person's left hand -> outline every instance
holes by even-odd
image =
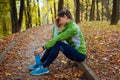
[[[39,48],[35,51],[34,50],[34,55],[38,55],[36,54],[41,53],[45,50],[41,47]]]

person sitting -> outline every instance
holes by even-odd
[[[56,59],[60,50],[62,50],[63,54],[68,58],[74,61],[81,62],[85,60],[86,56],[86,47],[84,37],[81,31],[79,26],[74,22],[76,21],[73,21],[72,16],[69,10],[63,10],[59,12],[55,22],[54,25],[55,26],[59,25],[57,24],[64,26],[64,29],[59,32],[58,33],[57,35],[46,43],[44,44],[46,45],[42,46],[35,51],[34,53],[36,61],[36,64],[28,67],[28,68],[33,71],[31,71],[30,74],[35,75],[41,75],[47,73],[49,73],[49,69],[48,68],[52,62]],[[45,50],[45,51],[42,57],[40,57],[40,52],[41,54],[44,50]],[[66,43],[62,41],[66,41],[68,43]]]

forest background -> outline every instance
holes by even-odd
[[[107,22],[108,24],[113,25],[113,24],[115,25],[119,23],[120,17],[120,1],[118,0],[0,0],[0,38],[4,37],[17,32],[23,31],[29,28],[37,27],[42,25],[49,24],[53,23],[57,15],[58,11],[65,9],[66,9],[70,10],[75,21],[78,23],[93,21]]]

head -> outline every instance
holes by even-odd
[[[63,10],[58,13],[59,21],[60,26],[61,25],[65,25],[66,24],[71,20],[72,20],[72,16],[69,10]]]

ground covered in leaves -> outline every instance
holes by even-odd
[[[82,22],[81,26],[83,33],[84,33],[87,46],[87,63],[97,75],[97,76],[101,78],[99,79],[106,80],[120,80],[120,24],[116,25],[112,25],[112,26],[107,22],[91,22],[85,23],[87,22],[83,23]]]
[[[15,47],[14,47],[7,53],[6,58],[0,66],[0,80],[8,80],[6,79],[15,80],[33,80],[33,79],[37,80],[41,79],[42,80],[80,80],[78,79],[84,80],[84,75],[83,77],[84,72],[83,71],[79,69],[78,65],[73,62],[68,62],[69,60],[60,52],[57,59],[56,59],[50,67],[50,73],[45,75],[39,76],[33,76],[29,74],[30,71],[26,67],[34,63],[34,58],[33,54],[34,50],[35,47],[39,47],[45,43],[45,42],[51,38],[51,27],[49,27],[50,25],[49,26],[41,27],[34,28],[27,31],[26,35],[17,41]],[[119,80],[120,78],[120,33],[120,25],[111,26],[107,24],[109,23],[103,22],[90,22],[84,23],[84,22],[80,24],[81,29],[85,37],[85,39],[87,47],[87,59],[86,61],[89,66],[97,75],[101,80]],[[22,33],[18,33],[3,39],[0,39],[0,53],[8,46],[10,42],[14,40],[17,36],[24,34]]]
[[[37,76],[33,76],[28,73],[30,72],[27,67],[30,65],[32,65],[34,62],[34,58],[33,51],[34,53],[34,48],[39,47],[42,45],[52,37],[50,37],[51,35],[52,27],[49,25],[42,27],[38,27],[34,29],[31,29],[25,33],[27,34],[25,35],[17,41],[15,46],[5,55],[6,59],[4,60],[2,64],[0,64],[0,80],[32,80],[72,80],[85,80],[83,75],[84,73],[78,66],[78,65],[73,62],[69,61],[62,53],[61,51],[57,59],[50,65],[49,70],[50,68],[50,73],[45,75]],[[21,33],[19,33],[19,35],[24,35]],[[41,54],[42,56],[42,53]]]

